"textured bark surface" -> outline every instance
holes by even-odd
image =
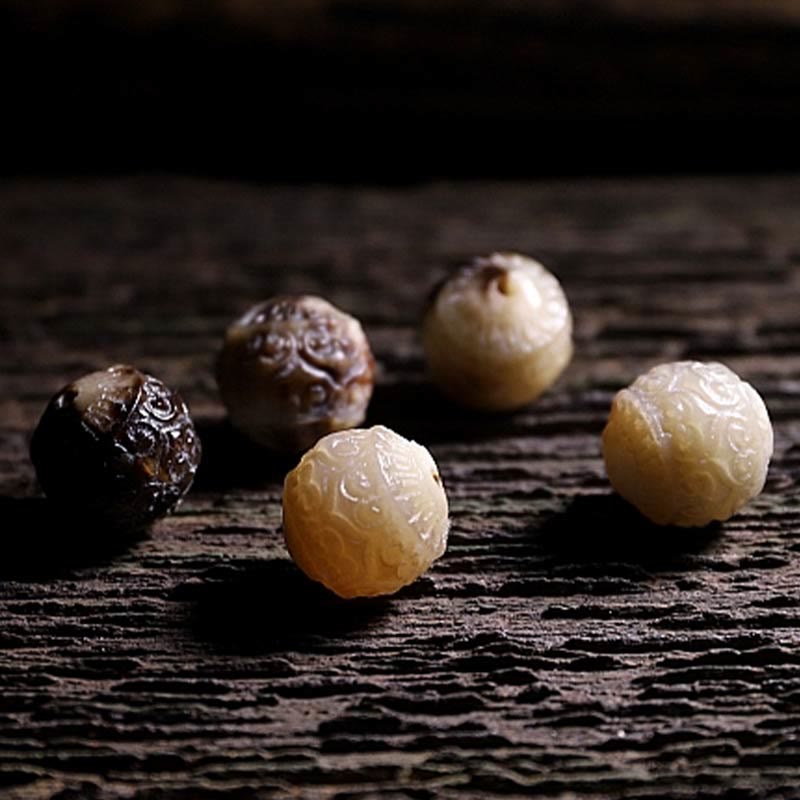
[[[0,188],[0,771],[0,786],[6,797],[374,797],[556,796],[617,797],[796,797],[800,778],[800,499],[795,486],[800,464],[800,180],[780,179],[437,185],[407,189],[272,188],[151,178],[83,183],[15,183]],[[427,576],[389,600],[343,603],[307,582],[287,559],[279,531],[281,479],[290,465],[252,449],[228,431],[213,383],[212,362],[226,324],[249,305],[276,292],[318,292],[363,321],[382,371],[369,416],[431,447],[452,501],[452,534],[448,552]],[[776,453],[764,494],[723,527],[694,532],[654,529],[610,495],[600,458],[599,437],[613,392],[653,363],[685,357],[723,360],[762,392],[776,425]],[[27,456],[28,436],[51,393],[85,371],[128,361],[180,389],[198,423],[206,452],[196,486],[176,514],[136,541],[86,540],[80,519],[52,518],[37,491]],[[510,416],[481,416],[453,409],[426,385],[416,329],[421,302],[443,266],[500,247],[536,255],[561,277],[576,319],[576,357],[556,387],[530,408]]]

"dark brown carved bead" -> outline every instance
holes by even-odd
[[[308,448],[320,437],[331,432],[357,426],[363,421],[373,388],[374,361],[365,335],[358,321],[319,297],[311,296],[278,296],[252,308],[228,328],[217,366],[217,376],[220,392],[234,426],[259,444],[281,451],[294,452]]]
[[[84,376],[65,387],[50,401],[34,433],[31,444],[31,455],[41,487],[52,502],[82,516],[91,525],[112,527],[119,530],[136,530],[144,527],[173,509],[190,487],[200,460],[201,447],[187,408],[180,396],[157,379],[126,365],[118,365]]]

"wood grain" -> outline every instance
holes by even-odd
[[[0,187],[0,521],[0,793],[9,798],[247,798],[678,797],[729,798],[796,797],[800,778],[800,497],[795,486],[800,466],[800,180],[794,178],[435,184],[397,190],[258,186],[161,178],[13,183]],[[449,551],[427,576],[389,600],[343,603],[307,582],[287,559],[279,532],[281,479],[289,465],[251,448],[227,430],[212,378],[213,357],[227,322],[252,302],[278,292],[318,292],[363,320],[382,370],[369,418],[430,445],[450,494],[453,524]],[[662,531],[644,523],[608,491],[598,439],[614,391],[654,362],[681,358],[722,359],[762,391],[776,426],[776,452],[765,493],[727,524],[699,532]],[[49,395],[81,372],[131,360],[181,390],[200,427],[206,456],[195,488],[177,513],[134,542],[82,537],[82,521],[54,518],[37,492],[26,452],[28,436]],[[426,385],[416,326],[424,294],[447,264],[499,247],[536,255],[560,276],[576,318],[576,357],[561,381],[535,405],[513,416],[480,416],[453,409]]]

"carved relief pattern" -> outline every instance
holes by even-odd
[[[540,264],[532,259],[517,254],[496,253],[486,258],[478,258],[460,270],[441,287],[435,299],[436,313],[441,316],[443,324],[469,341],[476,337],[478,346],[500,356],[507,355],[512,357],[543,347],[568,326],[571,331],[571,318],[567,302],[558,280]],[[507,306],[490,315],[485,312],[486,304]]]
[[[171,509],[190,487],[200,460],[201,447],[187,408],[179,396],[158,380],[127,366],[114,366],[103,372],[91,374],[68,386],[55,397],[34,436],[32,452],[40,479],[47,494],[81,510],[89,510],[92,515],[123,527],[145,524]]]
[[[294,558],[307,574],[343,596],[370,595],[392,592],[415,579],[443,553],[446,546],[448,525],[447,502],[434,461],[424,447],[407,441],[385,428],[379,426],[368,430],[349,431],[327,437],[305,456],[300,465],[287,479],[284,504],[284,525],[288,546]]]
[[[280,296],[253,308],[229,329],[219,364],[220,386],[233,420],[255,439],[269,446],[278,445],[299,449],[310,446],[320,436],[333,430],[356,425],[362,421],[371,395],[374,363],[366,338],[358,322],[320,298],[309,296]]]
[[[660,459],[662,464],[647,468],[653,475],[662,467],[672,486],[640,487],[640,503],[649,491],[660,496],[659,503],[671,500],[670,521],[676,524],[699,524],[700,520],[726,519],[762,489],[773,447],[772,429],[764,403],[755,390],[722,364],[685,361],[657,366],[617,395],[612,412],[616,431],[621,432],[622,446],[635,451],[638,459]],[[648,438],[655,442],[654,448],[641,443]]]
[[[156,516],[173,506],[188,489],[192,482],[200,459],[200,443],[185,404],[179,396],[157,379],[144,375],[135,401],[125,424],[120,426],[115,436],[115,447],[121,462],[134,468],[142,479],[141,490],[149,499],[144,513]]]
[[[359,357],[359,350],[364,348],[363,333],[355,320],[319,298],[309,297],[279,297],[257,307],[239,322],[247,338],[247,347],[257,355],[262,365],[276,377],[305,386],[303,409],[327,404],[351,382],[363,377],[372,368],[365,359]],[[316,388],[310,392],[311,384]]]

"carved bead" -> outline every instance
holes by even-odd
[[[329,434],[305,454],[299,464],[286,478],[283,495],[283,529],[289,551],[298,566],[312,579],[320,582],[342,597],[372,596],[392,593],[419,577],[445,551],[449,524],[447,498],[435,463],[427,449],[381,426]]]
[[[374,361],[365,335],[358,321],[320,298],[312,296],[279,296],[252,308],[229,327],[217,366],[217,378],[220,392],[234,426],[256,442],[272,449],[290,452],[304,450],[326,433],[356,426],[363,421],[373,388]]]
[[[140,529],[173,509],[190,487],[200,460],[201,447],[187,408],[180,396],[155,378],[126,365],[118,365],[82,377],[58,392],[48,405],[34,433],[31,444],[31,455],[41,487],[51,502],[80,516],[91,526],[107,525],[118,530]]]
[[[762,490],[773,448],[773,433],[767,410],[761,397],[751,386],[722,364],[685,361],[659,365],[637,379],[614,398],[609,419],[602,437],[603,454],[610,481],[616,490],[656,524],[701,527],[714,520],[725,521]]]
[[[508,410],[520,407],[534,400],[556,380],[572,357],[572,320],[566,298],[557,279],[540,264],[532,259],[512,253],[496,253],[460,268],[435,290],[423,321],[423,343],[431,378],[445,394],[463,405],[483,410]]]

